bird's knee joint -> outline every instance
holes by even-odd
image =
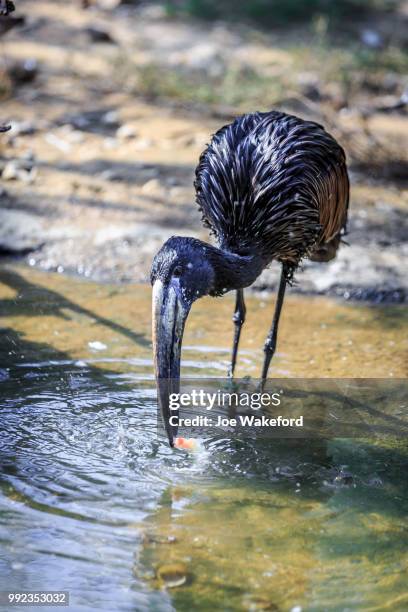
[[[264,346],[264,352],[268,354],[272,354],[275,352],[276,348],[276,337],[271,337],[273,338],[267,338],[267,339]]]
[[[239,311],[238,311],[236,312],[235,312],[232,318],[233,323],[240,326],[243,325],[243,324],[245,320],[245,313],[243,313]]]

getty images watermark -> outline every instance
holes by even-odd
[[[288,417],[281,414],[274,414],[270,416],[248,413],[248,411],[258,411],[263,409],[267,410],[271,408],[275,409],[281,405],[282,397],[282,392],[269,393],[265,392],[227,392],[219,390],[212,392],[208,392],[203,389],[198,390],[192,389],[191,391],[182,393],[173,393],[169,395],[170,425],[177,427],[215,427],[219,428],[232,427],[270,427],[274,428],[285,427],[303,427],[303,414],[296,417]],[[208,414],[199,414],[184,416],[179,411],[187,411],[191,408],[205,410]],[[210,411],[222,411],[215,415]],[[241,415],[240,411],[247,411]]]
[[[408,438],[408,379],[294,379],[284,378],[267,380],[262,390],[263,381],[247,377],[233,380],[221,377],[205,378],[184,377],[181,381],[170,381],[169,388],[172,392],[180,389],[180,393],[171,393],[169,405],[170,418],[174,427],[178,427],[178,436],[223,435],[256,438],[286,438],[321,439],[346,438]],[[163,419],[158,406],[157,411],[158,434],[164,435]]]

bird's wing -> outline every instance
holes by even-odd
[[[224,248],[239,252],[257,249],[269,260],[276,258],[294,265],[318,243],[327,241],[340,232],[346,221],[348,201],[348,181],[344,151],[320,125],[275,111],[268,113],[255,113],[243,116],[219,130],[201,156],[197,167],[195,184],[197,201],[204,222]]]

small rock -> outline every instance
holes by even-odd
[[[175,536],[167,535],[169,536],[158,534],[152,534],[147,533],[145,536],[146,541],[150,543],[163,544],[172,544],[176,542],[177,540]]]
[[[15,122],[12,124],[12,128],[11,133],[13,136],[22,135],[30,135],[34,134],[37,130],[35,125],[33,122],[29,121],[22,121],[20,122]]]
[[[131,139],[136,137],[137,136],[137,132],[134,126],[133,126],[129,124],[125,124],[118,128],[116,132],[116,136],[119,138],[124,139]]]
[[[16,162],[12,161],[7,163],[6,164],[3,169],[2,174],[2,179],[6,181],[17,180],[18,180],[19,176],[18,175],[18,168]]]
[[[102,122],[106,125],[107,125],[115,127],[119,127],[119,116],[117,111],[113,110],[106,112],[102,117]]]
[[[36,77],[38,73],[38,65],[37,60],[29,58],[22,62],[18,61],[11,66],[8,71],[10,77],[15,85],[25,84],[33,81]]]
[[[109,32],[101,28],[92,26],[85,29],[86,33],[92,42],[103,43],[116,44],[116,41],[112,37]]]
[[[34,183],[37,177],[38,173],[37,168],[32,168],[31,171],[21,171],[20,173],[20,177],[22,181],[28,184],[30,184]]]
[[[99,341],[90,341],[92,342],[88,342],[88,346],[93,350],[99,351],[108,349],[107,348],[107,345]]]
[[[244,599],[245,609],[252,612],[263,610],[278,612],[279,610],[278,606],[274,602],[270,601],[267,597],[257,596],[259,597],[249,597]]]
[[[115,138],[105,138],[103,142],[103,145],[105,149],[113,149],[117,147],[118,147],[119,143],[117,139]]]
[[[87,367],[87,363],[85,361],[81,360],[77,360],[74,364],[75,367],[82,368]]]
[[[50,133],[46,134],[45,137],[46,142],[59,150],[64,153],[69,153],[71,150],[71,145],[67,141],[60,138],[56,135],[55,134],[50,132]]]
[[[153,143],[154,142],[150,139],[146,138],[141,138],[136,141],[134,145],[134,148],[141,151],[146,149],[152,147]]]
[[[110,169],[109,169],[102,171],[99,176],[102,180],[111,181],[124,181],[125,179],[124,175],[118,170]]]
[[[305,85],[302,92],[304,96],[310,99],[311,100],[316,102],[321,100],[321,93],[319,87],[313,84],[308,84],[306,85]]]
[[[58,134],[62,136],[64,140],[68,140],[71,144],[78,144],[83,142],[85,138],[83,131],[76,129],[70,124],[63,124],[58,130]]]
[[[31,182],[34,180],[36,172],[31,163],[27,160],[11,160],[6,163],[4,167],[1,175],[3,180],[8,181],[17,180],[21,180],[27,182]]]
[[[118,118],[118,113],[114,110],[107,110],[98,109],[75,114],[67,114],[59,120],[58,119],[57,125],[62,126],[68,124],[72,126],[77,130],[88,131],[96,133],[106,132],[110,132],[117,129],[120,125]]]
[[[186,583],[187,579],[187,567],[182,563],[174,563],[172,564],[164,565],[160,567],[157,571],[157,577],[164,583],[166,587],[173,588],[181,586]]]
[[[21,157],[24,160],[30,162],[34,162],[35,160],[35,156],[34,152],[30,149],[29,149],[23,153]]]
[[[143,193],[147,195],[151,195],[156,193],[162,189],[161,185],[158,179],[151,179],[144,184],[141,190],[142,192]]]

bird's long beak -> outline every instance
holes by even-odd
[[[184,305],[179,295],[179,289],[177,284],[164,285],[159,279],[153,285],[152,308],[152,331],[155,372],[158,394],[158,401],[170,445],[174,447],[174,438],[177,434],[177,427],[174,422],[178,420],[178,410],[170,409],[170,394],[179,393],[180,379],[180,368],[181,348],[185,322],[190,309]],[[173,424],[169,421],[172,416]]]

